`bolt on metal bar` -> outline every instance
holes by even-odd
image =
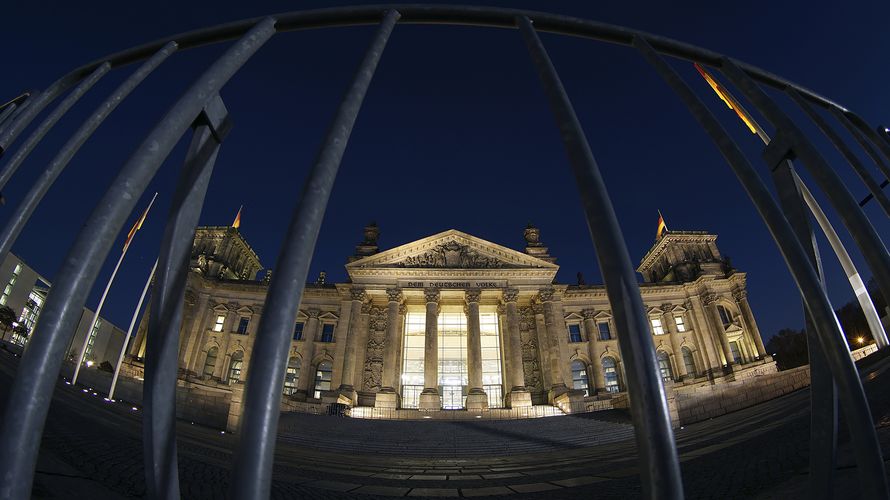
[[[56,378],[60,369],[65,350],[73,334],[89,292],[114,241],[139,198],[167,156],[207,102],[275,32],[275,18],[265,18],[235,43],[194,82],[146,137],[123,167],[87,221],[67,255],[47,298],[40,320],[21,359],[17,376],[7,400],[0,434],[5,437],[0,443],[0,498],[29,499],[40,440]]]
[[[98,82],[111,68],[110,63],[106,62],[98,67],[85,79],[80,82],[74,89],[44,120],[33,132],[0,170],[0,193],[4,189],[10,178],[42,139],[82,96]]]
[[[637,38],[634,44],[644,58],[676,93],[715,144],[737,177],[773,237],[800,292],[815,326],[818,337],[837,385],[840,399],[843,404],[864,490],[867,498],[889,498],[881,453],[868,405],[857,369],[850,356],[841,329],[829,300],[807,256],[806,252],[767,188],[748,160],[727,132],[689,87],[643,38]]]
[[[578,188],[610,303],[619,341],[619,347],[625,363],[630,401],[640,462],[639,467],[644,498],[683,499],[683,486],[665,393],[635,272],[605,184],[572,104],[549,57],[530,20],[526,17],[519,17],[516,21],[545,91],[560,132]]]
[[[389,10],[383,14],[383,19],[340,105],[304,186],[293,215],[272,276],[250,361],[238,442],[234,460],[231,496],[237,499],[269,498],[281,397],[293,328],[320,227],[341,160],[362,103],[391,33],[400,16],[397,10]]]
[[[766,148],[764,154],[768,162],[774,165],[793,156],[797,156],[809,171],[838,213],[860,250],[871,270],[880,289],[885,297],[890,297],[890,256],[884,243],[840,177],[825,160],[804,134],[784,112],[736,65],[729,58],[724,58],[721,70],[731,82],[744,93],[752,103],[776,127],[777,135]]]
[[[176,384],[178,373],[177,356],[189,259],[195,236],[195,231],[221,143],[229,127],[228,114],[221,99],[217,96],[210,102],[196,122],[192,140],[178,181],[159,254],[156,289],[152,295],[146,344],[145,365],[143,435],[147,498],[178,498],[180,494],[177,461],[175,418]]]
[[[877,181],[873,179],[871,175],[856,155],[849,149],[840,136],[835,132],[824,118],[793,88],[786,88],[786,93],[804,112],[816,125],[830,141],[852,167],[886,214],[890,217],[890,200],[882,191]],[[856,131],[853,135],[860,144],[865,148],[869,155],[879,165],[881,160],[875,156],[873,150],[868,145],[865,138]]]
[[[69,139],[52,160],[32,187],[7,223],[0,235],[0,263],[5,258],[45,195],[73,157],[104,121],[133,90],[168,57],[177,50],[176,42],[169,42],[150,58],[123,82],[93,113]]]

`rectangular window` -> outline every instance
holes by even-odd
[[[674,316],[674,318],[678,333],[679,332],[685,332],[686,330],[685,324],[684,320],[682,316]]]
[[[334,324],[324,324],[322,329],[321,342],[324,342],[328,343],[333,342],[334,338]]]
[[[222,332],[225,319],[225,315],[217,315],[215,323],[213,327],[213,331],[218,332]]]
[[[729,343],[731,354],[733,358],[733,363],[739,364],[742,360],[742,358],[738,343],[734,341]]]
[[[405,323],[403,341],[403,365],[401,377],[402,391],[402,408],[417,408],[419,404],[419,396],[423,389],[424,379],[425,321],[425,311],[420,308],[409,308],[405,316]]]
[[[599,322],[598,325],[599,334],[600,340],[611,340],[612,338],[609,322]]]
[[[237,333],[245,335],[248,333],[249,318],[245,317],[241,317],[239,323],[237,330]]]
[[[568,329],[570,338],[570,342],[581,342],[582,340],[581,335],[580,324],[569,324]]]
[[[503,395],[501,359],[501,353],[499,339],[499,324],[496,308],[492,306],[480,306],[480,330],[483,388],[487,395],[490,408],[500,408],[504,406]]]
[[[302,340],[304,326],[304,322],[297,322],[294,329],[293,336],[293,340]]]
[[[664,327],[663,327],[661,319],[653,318],[652,317],[651,322],[653,333],[656,335],[661,335],[665,334]]]
[[[465,407],[464,398],[468,381],[467,356],[467,318],[462,308],[453,306],[442,306],[438,318],[438,349],[439,353],[438,366],[438,383],[441,388],[444,409],[457,409]]]
[[[101,319],[97,319],[95,325],[91,331],[89,335],[88,341],[87,348],[85,352],[84,359],[93,359],[93,351],[95,340],[101,326]]]

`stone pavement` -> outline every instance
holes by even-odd
[[[360,421],[327,416],[289,415],[284,419],[295,430],[278,443],[272,498],[345,498],[370,499],[404,496],[430,499],[451,496],[521,499],[542,498],[636,498],[640,491],[634,443],[626,425],[613,415],[606,419],[572,416],[500,423],[408,422]],[[805,496],[808,443],[808,392],[803,390],[758,406],[679,429],[676,434],[687,498],[794,498]],[[128,498],[144,496],[140,406],[129,403],[106,403],[99,394],[59,382],[46,427],[33,491],[36,498]],[[181,421],[178,425],[179,465],[183,498],[221,498],[227,495],[232,451],[237,437]],[[877,362],[865,375],[873,409],[883,422],[890,424],[890,390],[877,390],[890,382],[890,359]],[[839,465],[838,498],[857,497],[855,467],[842,432]],[[0,350],[0,395],[5,403],[17,359]],[[383,438],[371,448],[374,436],[391,437],[401,428],[409,439],[396,440],[389,448]],[[886,457],[890,452],[890,425],[878,426]],[[455,453],[429,453],[450,438]],[[361,450],[347,447],[361,435],[368,436]],[[487,447],[455,442],[478,440],[485,435]],[[565,435],[556,439],[554,432],[561,427]],[[610,436],[593,436],[593,432],[609,432]],[[325,431],[322,439],[308,439]]]

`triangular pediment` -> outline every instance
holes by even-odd
[[[406,269],[468,269],[483,270],[501,269],[505,270],[516,269],[535,269],[556,271],[559,266],[515,250],[481,239],[463,232],[452,229],[357,260],[346,265],[347,270],[375,268]]]

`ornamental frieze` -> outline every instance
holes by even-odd
[[[395,264],[401,267],[428,268],[450,268],[483,269],[501,268],[509,265],[498,259],[484,255],[466,245],[461,244],[456,241],[451,241],[436,246],[430,250],[415,256],[408,257]]]

